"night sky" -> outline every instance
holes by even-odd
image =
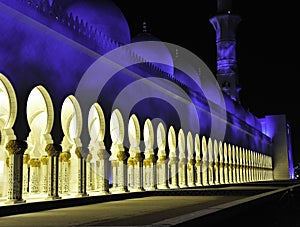
[[[267,115],[286,114],[287,119],[291,126],[292,140],[292,147],[294,159],[294,163],[300,162],[300,121],[300,112],[299,108],[297,80],[300,72],[295,70],[299,64],[299,38],[298,8],[295,1],[276,1],[266,0],[262,1],[238,0],[234,2],[234,11],[241,16],[242,20],[237,30],[237,55],[239,75],[239,81],[242,88],[240,95],[242,105],[255,115],[261,117]],[[208,65],[215,74],[216,62],[215,32],[208,19],[215,15],[217,5],[215,0],[189,1],[164,1],[134,1],[114,0],[126,17],[131,30],[131,37],[135,36],[142,31],[142,22],[147,21],[147,31],[162,41],[172,43],[183,47],[194,53]]]

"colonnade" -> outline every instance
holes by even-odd
[[[104,141],[105,137],[106,122],[100,103],[94,103],[90,108],[88,116],[88,128],[90,139],[89,147],[83,147],[81,139],[83,121],[80,104],[74,95],[69,95],[63,103],[61,110],[61,124],[64,136],[60,144],[54,144],[51,134],[54,118],[54,110],[51,98],[46,89],[42,86],[34,87],[28,96],[27,107],[27,121],[30,128],[30,132],[25,142],[17,139],[14,133],[13,127],[17,114],[17,98],[12,86],[6,77],[0,73],[0,132],[0,196],[7,204],[22,202],[29,199],[55,199],[78,196],[100,195],[136,191],[158,190],[182,188],[224,184],[233,184],[257,181],[273,180],[272,157],[262,153],[212,138],[203,136],[179,129],[177,132],[171,124],[167,129],[161,121],[155,126],[149,118],[142,124],[134,113],[126,122],[119,109],[113,109],[109,120],[110,126],[110,136],[112,143],[110,147],[105,147]],[[130,143],[125,145],[125,135]]]

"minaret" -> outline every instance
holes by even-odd
[[[217,15],[211,18],[210,22],[213,26],[216,32],[217,61],[217,71],[216,75],[219,85],[225,93],[226,92],[234,101],[240,102],[239,98],[239,94],[240,88],[238,82],[238,75],[236,55],[236,31],[237,27],[241,20],[240,16],[232,13],[232,0],[218,0],[217,9]]]

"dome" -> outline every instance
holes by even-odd
[[[150,45],[146,45],[141,49],[133,49],[134,52],[146,60],[149,59],[160,59],[164,61],[162,62],[166,62],[169,64],[164,64],[154,63],[152,63],[163,71],[173,76],[174,72],[174,68],[173,59],[172,55],[167,47],[161,40],[154,36],[150,33],[146,31],[145,27],[145,23],[144,26],[144,31],[138,34],[134,37],[131,39],[131,43],[142,42],[153,41],[157,41],[162,43],[155,48],[151,48],[154,46]]]
[[[65,7],[68,16],[71,12],[74,17],[78,16],[78,19],[88,23],[88,25],[93,27],[102,32],[107,36],[116,41],[122,44],[126,44],[130,43],[130,30],[127,21],[125,17],[121,11],[112,1],[108,0],[77,0],[67,4],[63,3],[62,7]]]

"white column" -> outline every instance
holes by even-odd
[[[208,182],[208,159],[207,155],[208,156],[206,139],[203,135],[202,137],[202,183],[204,186],[209,185]]]
[[[231,144],[228,144],[228,181],[229,183],[233,183],[233,176],[232,161],[232,155]]]
[[[152,150],[147,150],[143,153],[145,153],[145,158],[143,164],[144,168],[144,189],[147,190],[155,190],[156,188],[156,183],[155,185],[156,179],[155,164],[155,160],[154,151]]]
[[[159,150],[158,153],[158,158],[156,167],[157,169],[157,188],[160,189],[168,189],[167,180],[167,164],[165,150]]]
[[[195,181],[196,186],[202,186],[202,177],[201,172],[202,174],[201,161],[201,156],[200,143],[200,139],[198,134],[196,134],[195,137],[195,167],[196,175],[195,173],[196,178]]]
[[[214,151],[213,149],[214,157],[214,183],[216,184],[220,184],[219,173],[219,155],[218,151],[219,153],[218,143],[215,139],[214,142]]]
[[[237,183],[236,170],[236,156],[235,147],[236,146],[232,145],[232,181],[233,183]]]
[[[208,183],[209,185],[213,185],[214,183],[214,164],[213,160],[214,162],[213,151],[212,142],[211,138],[209,138],[207,144],[208,160]]]
[[[240,170],[239,172],[240,165],[239,160],[240,162],[239,155],[239,147],[236,146],[236,155],[235,153],[236,158],[235,156],[236,165],[235,169],[236,173],[236,182],[238,183],[242,182],[240,180]]]
[[[41,164],[39,159],[37,158],[32,158],[30,161],[30,179],[29,190],[30,194],[38,194],[40,192],[39,185],[39,169]]]
[[[46,156],[42,156],[41,159],[41,179],[40,184],[41,182],[40,188],[41,186],[41,192],[46,194],[48,191],[48,157]]]
[[[218,145],[219,153],[219,170],[220,184],[224,184],[225,183],[224,178],[224,161],[223,146],[222,141],[219,141],[219,147]]]
[[[229,177],[228,164],[228,154],[227,145],[224,141],[223,147],[224,157],[224,183],[227,184],[229,183],[229,179],[228,175]]]
[[[25,202],[22,197],[22,179],[23,173],[22,175],[23,167],[23,156],[24,152],[27,148],[27,143],[23,141],[15,140],[10,140],[6,145],[6,151],[7,149],[9,155],[8,164],[8,184],[7,197],[7,201],[4,202],[7,204],[12,204],[21,203]]]
[[[70,152],[66,151],[68,152],[63,152],[60,154],[61,164],[61,169],[60,167],[61,173],[61,191],[62,195],[68,195],[70,194],[69,183],[70,172],[69,165],[71,164],[69,164],[71,156]]]
[[[23,157],[23,185],[22,184],[23,188],[23,194],[28,194],[29,190],[29,180],[28,182],[29,175],[28,177],[29,171],[29,167],[28,162],[29,164],[30,156],[28,154],[24,154]]]

